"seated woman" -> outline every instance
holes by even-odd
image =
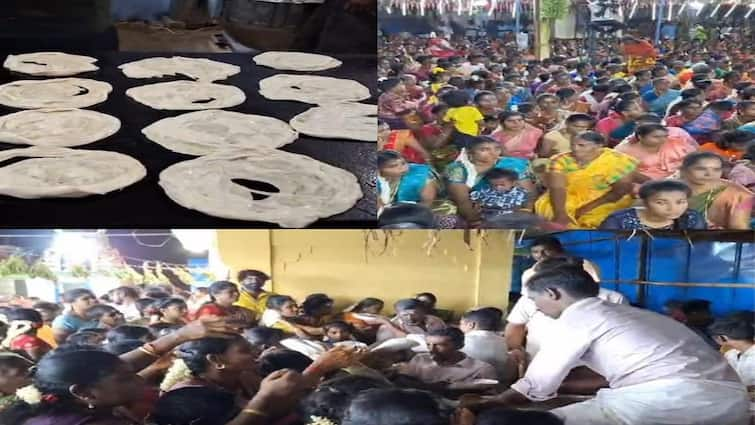
[[[705,218],[708,229],[750,230],[750,218],[752,213],[755,194],[742,186],[736,183],[722,179],[724,160],[718,155],[711,152],[696,152],[687,156],[682,164],[681,173],[682,180],[689,185],[692,190],[692,195],[689,202],[690,207],[700,213]]]
[[[202,305],[195,314],[196,319],[206,316],[215,316],[222,317],[230,315],[232,306],[238,301],[240,295],[237,285],[231,282],[225,281],[218,281],[213,283],[209,287],[209,291],[210,301]]]
[[[522,114],[518,112],[503,112],[498,116],[501,126],[500,130],[493,132],[491,137],[501,143],[502,151],[506,152],[507,156],[531,160],[536,157],[535,152],[542,136],[544,131],[525,122]]]
[[[660,124],[642,124],[635,130],[635,137],[625,141],[616,146],[615,150],[630,156],[639,161],[637,172],[634,177],[635,183],[643,183],[649,180],[658,180],[667,178],[677,172],[681,166],[684,157],[690,153],[695,152],[698,148],[693,140],[679,137],[670,137],[668,128]]]
[[[67,312],[55,318],[52,323],[53,335],[56,343],[60,344],[66,341],[67,337],[85,328],[96,327],[97,324],[90,321],[86,317],[86,311],[97,303],[95,295],[88,289],[77,288],[64,292],[62,298],[64,303],[68,304],[70,307]]]
[[[702,144],[699,149],[702,151],[707,151],[715,153],[719,155],[727,161],[736,161],[742,159],[749,144],[755,141],[755,134],[746,131],[734,130],[720,133],[713,136],[715,141]]]
[[[296,320],[296,323],[313,327],[321,327],[332,320],[334,300],[325,294],[319,293],[308,295],[302,304],[301,308],[302,312]]]
[[[742,160],[737,162],[729,173],[728,178],[731,181],[741,185],[752,191],[755,190],[755,143],[751,143],[748,147],[746,153],[743,155]]]
[[[549,162],[546,179],[548,190],[535,202],[535,213],[544,218],[563,226],[592,229],[597,228],[609,214],[620,209],[629,207],[633,202],[630,195],[632,188],[631,177],[637,166],[637,160],[629,156],[605,147],[606,139],[598,133],[590,131],[576,135],[572,142],[572,151],[552,157]]]
[[[381,83],[380,88],[382,93],[379,97],[378,102],[378,117],[389,125],[391,129],[405,129],[406,127],[400,114],[410,111],[418,109],[419,103],[410,99],[404,85],[399,78],[388,78]]]
[[[260,325],[282,330],[288,334],[295,335],[305,338],[324,334],[322,328],[303,325],[296,322],[299,315],[299,308],[296,302],[292,297],[283,295],[273,295],[268,298],[266,311],[264,312],[260,321]]]
[[[499,144],[496,140],[486,137],[477,137],[470,145],[466,155],[460,155],[458,160],[448,165],[445,172],[445,177],[449,198],[454,202],[458,209],[458,214],[471,228],[481,225],[481,214],[474,206],[470,197],[471,191],[487,187],[487,181],[483,178],[486,172],[494,168],[512,170],[518,173],[520,185],[530,193],[534,192],[534,186],[529,169],[529,162],[524,158],[501,157],[501,149]]]
[[[629,208],[617,211],[608,216],[601,225],[600,229],[621,230],[645,229],[650,230],[683,230],[706,229],[705,219],[696,211],[688,208],[688,199],[691,194],[691,189],[685,183],[672,180],[661,180],[659,181],[650,181],[642,185],[639,190],[639,196],[643,204],[643,208]]]
[[[429,165],[408,163],[397,151],[379,151],[377,163],[379,172],[377,184],[379,196],[378,201],[378,209],[397,202],[415,202],[430,206],[435,199],[440,188],[436,176]]]
[[[186,317],[187,317],[188,309],[187,303],[182,298],[168,298],[158,301],[157,307],[158,319],[156,323],[172,324],[177,325],[182,325],[187,322]]]

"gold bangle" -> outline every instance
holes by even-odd
[[[251,408],[246,408],[242,410],[242,413],[250,414],[250,415],[262,417],[266,417],[269,416],[265,413]]]

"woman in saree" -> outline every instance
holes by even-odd
[[[543,131],[525,122],[524,117],[520,112],[502,112],[499,116],[499,121],[501,125],[500,129],[492,133],[491,137],[500,143],[503,150],[508,156],[530,160],[537,156],[535,152],[543,135]]]
[[[400,153],[393,151],[379,151],[377,163],[379,172],[377,183],[378,191],[378,208],[379,212],[384,206],[398,202],[414,202],[429,206],[435,201],[439,188],[438,182],[430,166],[423,164],[412,164],[407,162]]]
[[[681,176],[683,181],[689,185],[692,190],[692,195],[689,201],[690,208],[699,212],[706,220],[708,229],[750,230],[751,226],[750,222],[755,198],[755,194],[739,184],[722,179],[724,160],[714,152],[693,152],[685,158],[681,168]]]
[[[635,126],[635,119],[644,113],[641,107],[635,98],[624,93],[623,98],[617,99],[611,111],[607,117],[600,120],[595,126],[595,130],[608,139],[610,146],[614,146],[619,143],[625,138],[633,133]]]
[[[643,183],[650,180],[659,180],[667,178],[677,172],[681,167],[684,157],[690,153],[697,151],[698,147],[693,139],[676,136],[672,137],[668,128],[660,124],[640,124],[635,132],[634,137],[628,139],[616,146],[615,150],[630,156],[639,161],[635,179],[635,183]]]
[[[588,131],[574,137],[571,144],[571,152],[556,155],[550,159],[546,179],[547,192],[538,199],[535,205],[536,214],[559,225],[572,228],[582,228],[593,229],[598,227],[608,215],[620,209],[629,207],[633,201],[630,195],[632,188],[632,176],[637,167],[638,161],[632,157],[605,147],[606,139],[599,133]]]
[[[404,85],[399,78],[388,78],[382,82],[380,86],[382,93],[378,99],[378,116],[393,129],[405,129],[404,123],[399,114],[412,110],[416,110],[419,106],[419,102],[410,100],[408,94]]]
[[[494,168],[507,169],[517,172],[519,176],[518,184],[526,189],[529,193],[534,193],[534,186],[529,168],[529,163],[526,159],[513,157],[501,157],[501,146],[496,140],[485,136],[481,136],[474,139],[465,153],[461,154],[458,159],[447,166],[444,175],[449,198],[455,204],[459,218],[463,219],[469,227],[478,227],[482,221],[480,211],[474,206],[470,196],[471,191],[484,188],[487,183],[483,177],[486,172]]]

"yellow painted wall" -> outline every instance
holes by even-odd
[[[255,268],[271,273],[273,292],[290,295],[300,301],[308,294],[316,292],[328,293],[342,307],[368,296],[381,298],[390,306],[398,299],[412,296],[419,292],[428,291],[435,293],[439,299],[439,307],[461,312],[477,305],[492,305],[505,309],[509,292],[514,239],[510,231],[487,231],[481,236],[472,233],[469,246],[464,242],[464,231],[447,230],[435,233],[421,230],[386,233],[382,231],[354,230],[218,230],[218,247],[222,261],[231,269],[231,275],[244,268]]]

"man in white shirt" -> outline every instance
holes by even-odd
[[[464,346],[461,351],[471,358],[485,362],[493,366],[498,374],[498,380],[502,382],[511,382],[516,373],[516,365],[508,357],[508,350],[505,339],[497,333],[501,324],[501,317],[500,313],[491,308],[482,308],[477,310],[469,311],[462,316],[460,323],[460,329],[465,333]]]
[[[124,315],[125,320],[128,322],[137,320],[141,318],[141,314],[135,302],[139,299],[139,291],[135,288],[128,286],[121,286],[111,291],[111,298],[112,302],[110,305],[115,308]]]
[[[559,257],[563,257],[568,256],[558,239],[554,237],[544,237],[536,239],[530,247],[531,257],[538,263],[545,259]],[[597,265],[587,260],[583,260],[584,268],[586,272],[592,276],[595,281],[600,281],[600,271]],[[534,269],[535,265],[525,270],[522,274],[521,280],[522,284],[522,288],[525,288],[527,280],[535,273]]]
[[[610,303],[597,298],[600,286],[581,268],[569,264],[540,271],[528,281],[528,292],[539,311],[556,320],[557,329],[545,343],[523,377],[502,394],[483,400],[483,404],[515,405],[554,398],[563,380],[575,366],[584,365],[606,378],[610,388],[600,390],[594,399],[552,410],[569,425],[745,425],[749,422],[747,390],[725,360],[684,325],[660,314],[625,305]],[[480,400],[465,398],[462,405],[470,406],[481,404]]]

